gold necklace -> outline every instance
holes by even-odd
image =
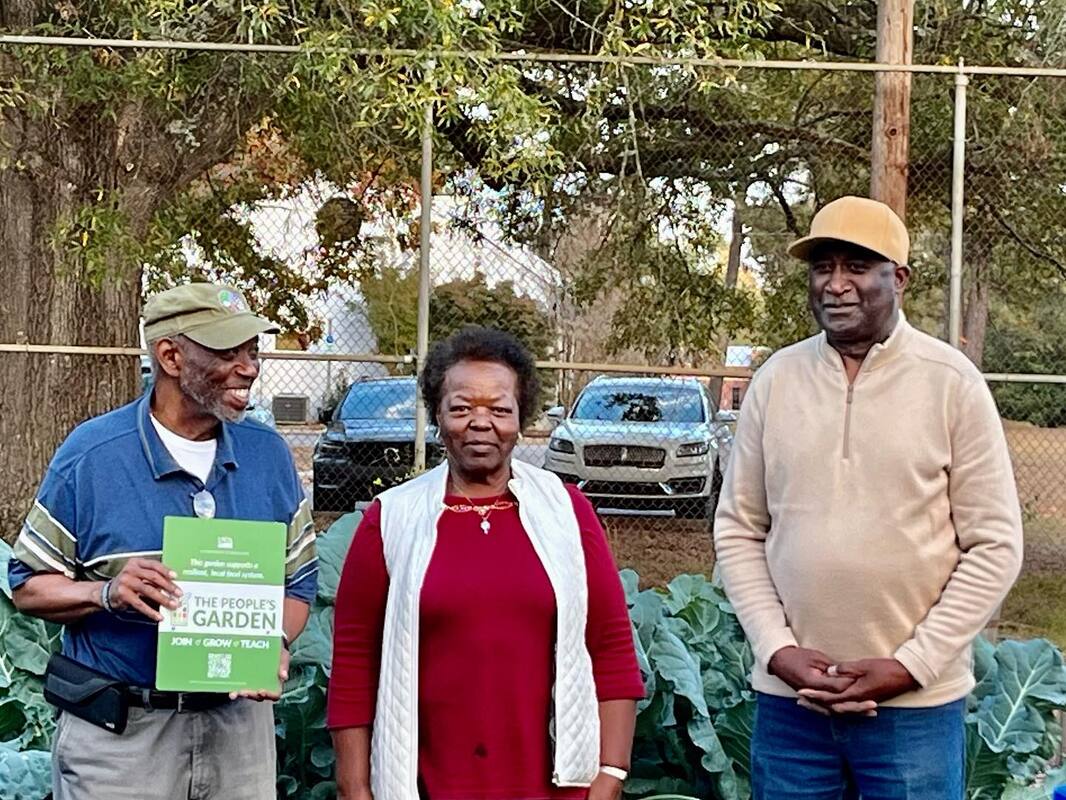
[[[467,500],[468,504],[460,504],[452,505],[444,502],[444,509],[457,513],[463,513],[476,512],[481,519],[480,527],[484,535],[488,535],[491,529],[491,523],[488,516],[495,510],[506,510],[515,507],[515,502],[508,500],[497,500],[489,505],[475,505],[471,499],[461,494]]]

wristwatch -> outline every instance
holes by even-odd
[[[285,650],[291,651],[291,644],[289,639],[287,635],[282,631],[281,637],[282,645]]]
[[[604,774],[611,776],[623,782],[627,779],[628,775],[627,770],[617,767],[609,765],[601,765],[599,771]]]

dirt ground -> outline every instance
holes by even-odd
[[[298,472],[309,472],[312,468],[312,461],[314,445],[300,445],[290,447]]]
[[[642,587],[663,586],[679,574],[688,572],[710,574],[713,566],[714,559],[710,528],[707,524],[698,521],[656,518],[605,516],[602,520],[607,537],[619,568],[632,568],[640,575]]]

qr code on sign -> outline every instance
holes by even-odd
[[[232,654],[208,653],[208,666],[207,677],[210,679],[226,679],[230,677],[232,664]]]

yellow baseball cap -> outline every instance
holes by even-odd
[[[900,265],[906,265],[909,254],[909,236],[905,225],[896,213],[886,204],[868,198],[853,196],[844,196],[829,203],[819,210],[812,221],[809,234],[789,245],[787,253],[799,259],[808,260],[814,247],[823,242],[836,241],[851,243],[872,251]]]
[[[280,329],[273,323],[252,313],[244,295],[236,287],[206,283],[190,283],[161,292],[148,299],[144,309],[144,340],[149,343],[181,334],[206,347],[218,350],[226,350],[238,346],[262,333],[277,333]]]

